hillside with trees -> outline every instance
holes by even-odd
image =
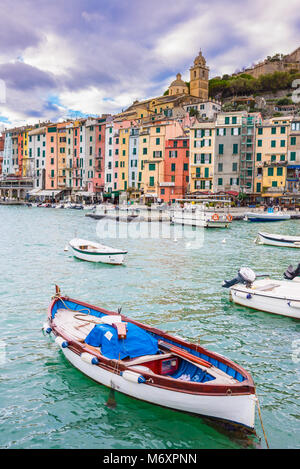
[[[291,70],[290,72],[282,72],[278,71],[255,78],[246,73],[235,76],[224,75],[222,78],[218,77],[209,80],[209,97],[222,100],[222,99],[234,96],[241,96],[258,95],[266,93],[275,93],[280,90],[294,89],[292,87],[293,81],[300,78],[300,72]]]

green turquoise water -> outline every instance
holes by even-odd
[[[203,247],[195,250],[187,249],[187,241],[166,239],[121,239],[109,240],[108,244],[129,250],[125,266],[108,266],[78,261],[63,249],[73,236],[96,240],[96,221],[86,217],[84,211],[18,207],[0,207],[0,258],[1,262],[0,315],[0,448],[7,448],[238,448],[243,443],[199,418],[141,402],[116,393],[117,408],[111,409],[106,405],[109,389],[94,383],[70,365],[50,338],[43,335],[41,329],[54,288],[55,282],[69,296],[114,310],[121,306],[124,314],[201,344],[234,360],[250,372],[256,383],[266,434],[272,448],[299,448],[299,368],[300,364],[299,321],[236,306],[228,301],[228,290],[221,288],[222,279],[233,277],[241,265],[249,265],[259,273],[268,273],[276,278],[282,278],[282,273],[290,263],[295,264],[300,261],[300,251],[296,250],[255,245],[253,241],[261,225],[235,221],[229,230],[205,231]],[[263,225],[264,231],[300,235],[299,220]],[[256,414],[256,430],[259,438],[263,436],[258,416]]]

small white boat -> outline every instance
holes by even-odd
[[[245,217],[244,219],[245,221],[256,222],[271,222],[288,220],[291,218],[290,215],[282,212],[277,212],[269,211],[267,212],[249,212],[245,213]]]
[[[291,236],[283,235],[271,234],[262,232],[258,232],[258,235],[255,241],[258,244],[262,244],[276,246],[285,247],[300,248],[300,237]]]
[[[272,279],[268,277],[257,279],[255,272],[251,269],[247,268],[241,268],[236,278],[230,281],[225,281],[222,286],[230,289],[230,300],[237,304],[250,308],[262,311],[285,316],[300,319],[300,277],[294,277],[292,281],[288,280],[282,280]]]
[[[128,252],[118,249],[117,249],[95,242],[77,238],[73,238],[69,243],[72,250],[74,256],[82,260],[93,262],[99,262],[109,264],[115,264],[119,265],[124,263],[124,256]]]

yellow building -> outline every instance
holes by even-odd
[[[118,165],[119,163],[118,176],[118,189],[121,191],[126,191],[129,186],[128,182],[129,166],[129,142],[130,128],[120,128],[119,133],[119,160]]]
[[[23,150],[22,167],[22,177],[27,177],[32,176],[31,172],[29,155],[28,142],[28,132],[33,129],[29,128],[25,128],[27,129],[22,132],[22,139],[23,145],[22,152]]]
[[[278,117],[265,121],[260,125],[256,127],[256,144],[255,167],[255,174],[254,189],[256,193],[261,193],[262,197],[277,197],[282,195],[285,189],[286,181],[288,157],[288,139],[290,131],[290,125],[291,117]]]
[[[213,191],[213,177],[214,159],[215,123],[196,123],[190,130],[190,192],[201,191]]]

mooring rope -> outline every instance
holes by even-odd
[[[256,393],[256,391],[255,390],[255,394],[257,401],[258,414],[259,414],[260,421],[262,428],[267,448],[270,449],[269,446],[265,431],[262,419],[261,411],[258,397]]]

